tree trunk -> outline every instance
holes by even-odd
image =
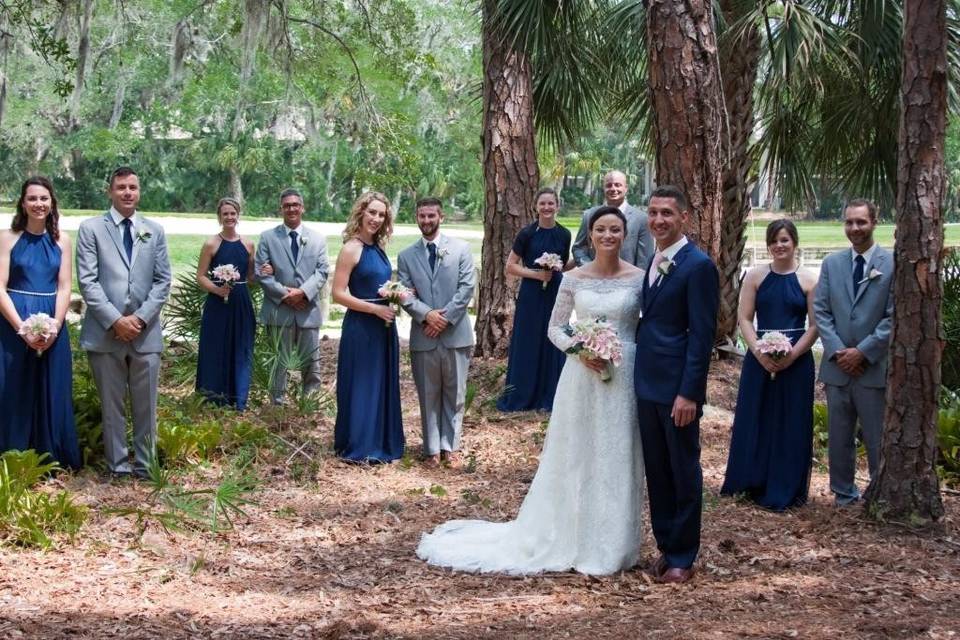
[[[79,28],[75,78],[74,83],[74,89],[68,104],[67,131],[71,132],[77,129],[79,125],[78,116],[80,102],[83,92],[90,50],[90,31],[92,22],[94,6],[94,0],[82,0],[81,7]]]
[[[242,204],[244,202],[241,176],[239,170],[234,167],[229,167],[229,174],[227,192],[229,196],[233,198]]]
[[[534,133],[531,69],[528,57],[503,40],[493,27],[497,0],[484,0],[482,28],[483,48],[483,112],[484,234],[476,329],[477,338],[476,355],[502,357],[508,350],[517,282],[507,282],[505,264],[518,230],[533,219],[533,197],[540,183]]]
[[[720,300],[717,329],[717,343],[734,344],[737,328],[737,316],[741,284],[740,273],[745,247],[747,222],[751,209],[750,194],[754,177],[750,174],[753,168],[750,141],[754,126],[753,97],[760,53],[760,34],[752,25],[740,38],[721,38],[719,56],[729,132],[728,145],[722,183],[722,224],[720,234],[720,249],[717,263],[720,283]],[[727,24],[734,24],[742,15],[736,10],[741,4],[733,0],[721,0],[720,5]]]
[[[869,510],[874,517],[917,525],[937,520],[944,514],[936,471],[938,400],[941,377],[941,357],[945,339],[941,319],[943,252],[944,236],[942,202],[945,186],[944,152],[947,102],[946,23],[945,0],[920,0],[905,2],[898,171],[896,247],[894,283],[894,310],[886,398],[885,424],[878,476],[867,497]]]
[[[725,134],[724,109],[711,0],[649,0],[647,12],[648,70],[650,84],[658,185],[672,184],[684,191],[689,201],[690,220],[686,233],[716,262],[719,256],[722,203],[723,151]]]

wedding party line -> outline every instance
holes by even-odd
[[[640,558],[645,502],[659,553],[648,570],[661,583],[691,580],[699,550],[703,492],[699,437],[719,305],[717,268],[685,234],[690,209],[683,191],[665,184],[654,189],[645,209],[628,203],[627,176],[612,170],[603,179],[605,203],[585,210],[575,235],[557,222],[560,199],[552,188],[537,191],[534,220],[517,234],[506,264],[506,274],[520,279],[500,411],[549,411],[550,419],[539,467],[516,519],[506,523],[453,520],[424,535],[416,553],[431,564],[462,570],[524,574],[558,570],[605,575],[635,566]],[[422,465],[455,469],[463,466],[463,419],[474,336],[468,313],[477,280],[470,244],[443,232],[444,203],[430,196],[417,201],[414,214],[421,236],[398,253],[395,270],[386,252],[396,215],[384,194],[368,190],[352,205],[334,267],[329,264],[326,238],[303,223],[304,201],[300,191],[288,187],[277,195],[283,222],[254,239],[241,235],[242,204],[222,197],[215,212],[221,229],[200,248],[195,282],[204,292],[195,390],[210,402],[247,411],[258,323],[264,339],[297,356],[271,368],[269,402],[288,403],[288,368],[299,369],[302,396],[321,394],[321,293],[328,281],[334,303],[346,308],[338,349],[333,450],[340,459],[359,464],[389,464],[405,455],[400,376],[401,349],[396,320],[401,312],[410,315],[409,358],[419,403]],[[23,183],[10,230],[0,233],[0,451],[34,449],[68,469],[83,466],[73,416],[72,357],[66,320],[74,271],[85,306],[78,343],[87,354],[101,403],[105,462],[109,475],[146,477],[156,455],[157,403],[164,338],[161,317],[173,281],[164,227],[138,211],[141,183],[135,168],[119,167],[109,176],[109,210],[79,224],[75,249],[60,224],[55,188],[46,177],[31,177]],[[771,221],[764,242],[773,261],[749,268],[742,282],[739,330],[746,346],[722,494],[741,495],[774,512],[802,506],[807,500],[813,452],[814,342],[823,344],[819,376],[827,395],[830,489],[841,508],[861,499],[856,481],[858,425],[872,478],[878,467],[892,307],[893,255],[873,240],[879,211],[868,199],[853,199],[845,204],[843,229],[850,246],[824,257],[818,273],[799,264],[799,230],[789,218]],[[254,308],[253,283],[264,292],[259,310]],[[132,453],[127,438],[127,400],[133,432]]]

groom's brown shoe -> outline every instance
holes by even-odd
[[[692,567],[687,569],[677,568],[669,568],[658,577],[658,582],[665,584],[681,584],[690,581],[694,575],[694,570]]]

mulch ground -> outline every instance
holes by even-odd
[[[869,522],[858,508],[833,508],[824,468],[815,465],[809,506],[779,515],[716,494],[722,482],[738,373],[736,365],[717,362],[711,376],[711,400],[717,407],[702,424],[703,460],[707,490],[702,548],[697,579],[685,586],[656,586],[638,569],[602,579],[566,573],[522,578],[457,574],[426,566],[412,554],[422,532],[450,518],[510,519],[514,515],[535,471],[547,417],[543,414],[499,415],[489,407],[503,363],[475,360],[471,374],[480,388],[468,417],[464,439],[472,466],[466,471],[432,470],[408,463],[373,467],[346,465],[331,456],[333,417],[326,414],[283,424],[281,436],[293,443],[307,443],[300,454],[274,454],[261,464],[257,504],[227,533],[167,533],[151,522],[140,537],[133,518],[105,514],[102,508],[142,504],[149,491],[143,483],[110,483],[93,472],[57,479],[93,510],[78,540],[49,551],[0,549],[0,638],[485,638],[951,638],[960,630],[960,543],[957,495],[945,495],[946,516],[936,528],[920,532]],[[417,406],[410,376],[403,375],[406,436],[415,454],[419,444]],[[336,343],[324,343],[329,381]],[[650,559],[654,548],[648,533],[643,555]],[[217,476],[217,465],[196,472]]]

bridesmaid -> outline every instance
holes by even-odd
[[[253,242],[240,237],[237,231],[241,210],[240,204],[232,198],[222,198],[217,204],[217,215],[222,231],[206,241],[201,251],[196,278],[198,285],[209,293],[203,307],[200,332],[196,388],[198,392],[217,404],[231,406],[239,410],[245,410],[251,381],[254,338],[256,326],[253,306],[247,284],[253,279],[255,250]],[[232,288],[211,278],[211,270],[219,265],[234,264],[241,278]]]
[[[70,300],[72,281],[70,238],[59,232],[57,202],[51,182],[46,177],[32,177],[24,182],[10,230],[0,232],[0,311],[5,321],[0,322],[0,345],[2,349],[0,368],[0,451],[33,449],[39,453],[47,453],[64,468],[79,468],[82,463],[75,426],[72,398],[72,362],[68,331],[65,320]],[[22,322],[34,313],[45,313],[55,319],[59,332],[53,339],[34,339],[18,335]]]
[[[812,460],[814,384],[814,359],[810,350],[817,337],[813,306],[817,277],[812,271],[799,267],[796,258],[798,243],[797,229],[790,220],[782,219],[769,223],[766,233],[767,248],[773,258],[772,264],[755,267],[748,272],[743,283],[739,308],[739,328],[749,348],[743,364],[725,481],[720,492],[726,495],[744,493],[760,506],[777,511],[806,504]],[[770,331],[778,331],[790,337],[794,349],[784,359],[776,361],[758,351],[757,338]],[[758,329],[754,329],[754,313]]]
[[[500,411],[551,410],[555,391],[566,356],[547,339],[547,328],[562,277],[561,273],[541,268],[533,262],[546,252],[559,255],[567,271],[570,254],[571,232],[556,222],[556,214],[559,207],[558,197],[554,189],[544,188],[537,192],[535,203],[538,220],[519,231],[507,261],[505,273],[522,279],[516,303],[510,347],[505,390],[496,404]]]
[[[387,462],[403,457],[404,439],[400,403],[399,370],[399,345],[394,309],[376,293],[382,284],[392,278],[392,266],[383,249],[392,233],[392,214],[389,202],[383,194],[368,191],[355,202],[343,233],[343,247],[338,256],[332,288],[333,301],[347,307],[340,340],[337,373],[337,413],[334,436],[334,451],[343,459],[358,462]]]

